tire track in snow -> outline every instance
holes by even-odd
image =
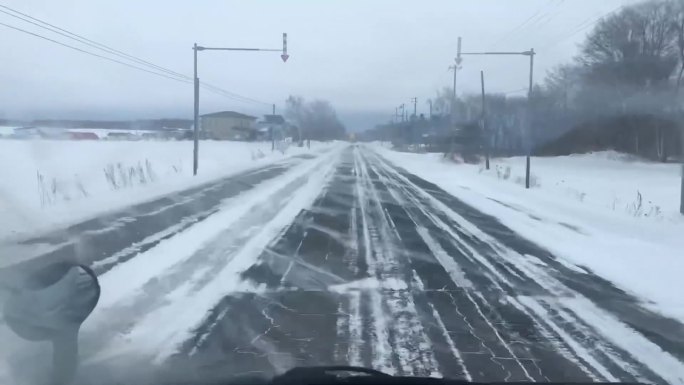
[[[423,323],[425,317],[419,316],[424,310],[412,299],[417,294],[407,284],[406,260],[403,255],[397,255],[394,262],[387,263],[387,249],[392,253],[402,246],[390,215],[379,202],[369,185],[375,181],[370,173],[365,174],[364,167],[351,149],[345,153],[328,190],[318,198],[311,209],[305,210],[277,243],[265,262],[254,268],[246,278],[260,282],[260,278],[268,277],[269,287],[280,291],[286,288],[281,282],[286,270],[290,270],[287,281],[292,289],[303,289],[312,296],[311,289],[326,292],[329,299],[338,305],[334,333],[334,358],[337,363],[361,363],[391,372],[436,375],[440,373],[433,341],[427,335],[434,335],[434,328]],[[323,273],[314,269],[325,270],[328,276],[343,278],[349,282],[340,285],[323,279]],[[450,371],[445,365],[446,373],[462,377],[462,371]],[[394,242],[390,247],[382,244],[381,238]],[[303,277],[303,272],[320,278]],[[296,344],[290,344],[285,349],[296,349]],[[318,299],[324,307],[327,300]],[[296,256],[296,263],[291,265],[292,258]]]
[[[500,263],[490,262],[490,259],[495,259],[501,256],[498,253],[506,253],[508,250],[498,245],[496,241],[488,239],[485,241],[478,241],[471,245],[461,243],[460,247],[467,250],[466,256],[473,258],[473,262],[478,263],[485,267],[491,273],[496,276],[496,280],[492,280],[496,287],[503,292],[513,293],[517,292],[516,285],[521,277],[517,274],[512,277],[506,275],[509,270],[504,267],[505,263]],[[461,230],[456,230],[445,223],[450,219],[447,218],[443,220],[437,217],[441,215],[429,215],[430,220],[448,233],[448,238],[454,240],[472,239],[479,230],[466,223],[470,229],[464,230],[460,221],[456,224],[450,221],[450,224],[459,227]],[[635,380],[630,371],[622,371],[620,365],[611,362],[609,357],[599,354],[600,360],[617,372],[622,372],[622,378],[633,381]],[[562,297],[570,295],[568,291],[560,290],[555,290],[554,295],[558,297]],[[554,279],[542,273],[535,282],[540,281],[548,281]],[[410,186],[404,186],[403,188],[409,195],[411,190]],[[488,250],[492,250],[489,256],[481,249]],[[426,207],[430,207],[429,202],[422,204]],[[548,293],[548,286],[541,293]],[[486,245],[486,247],[478,249],[478,245]],[[419,205],[420,199],[416,198],[416,204]],[[596,349],[592,349],[591,352],[596,355]],[[608,350],[606,349],[600,349],[600,353]],[[469,234],[466,237],[461,235],[465,233]],[[417,195],[422,193],[416,189]],[[534,289],[535,292],[540,293],[538,289]],[[607,372],[607,369],[603,369],[602,372]],[[531,316],[531,314],[526,314],[526,316]],[[469,271],[473,271],[472,267]]]
[[[127,331],[148,313],[168,304],[167,294],[178,291],[177,295],[188,296],[199,291],[215,279],[225,267],[229,264],[240,250],[243,244],[256,235],[264,221],[278,212],[286,205],[289,195],[300,187],[304,179],[299,178],[273,193],[275,197],[266,203],[250,209],[249,205],[244,206],[242,215],[235,213],[238,218],[229,228],[216,236],[216,240],[202,247],[186,259],[179,262],[143,284],[135,296],[111,304],[103,303],[98,311],[108,314],[97,327],[97,340],[101,343],[92,347],[87,341],[82,349],[86,353],[98,350],[112,338]],[[103,277],[104,285],[119,278]],[[86,341],[90,340],[86,331],[84,337]]]
[[[635,296],[617,287],[607,280],[590,272],[585,268],[579,268],[553,255],[539,246],[516,234],[493,217],[482,213],[467,205],[455,197],[450,195],[433,184],[408,173],[404,169],[396,168],[404,177],[428,193],[436,200],[453,209],[482,231],[496,238],[500,243],[524,256],[534,256],[549,267],[547,273],[574,291],[578,292],[625,323],[678,360],[684,362],[684,323],[651,311]]]
[[[484,231],[493,226],[472,224],[472,218],[434,198],[435,190],[421,185],[365,149],[350,147],[342,153],[329,184],[318,192],[311,206],[291,215],[292,221],[271,238],[244,272],[231,275],[236,292],[211,305],[207,300],[191,309],[212,309],[179,351],[163,366],[172,380],[184,372],[225,379],[240,373],[273,374],[295,365],[338,364],[360,364],[395,373],[442,375],[479,381],[523,380],[531,378],[538,381],[569,381],[640,378],[657,384],[666,382],[599,331],[615,322],[592,302],[577,301],[577,291],[556,276],[555,266],[529,248],[526,254]],[[637,335],[625,344],[638,347],[645,341]],[[227,277],[221,274],[205,284],[210,285]],[[190,291],[191,285],[176,290],[180,294]],[[199,269],[193,277],[201,277],[207,270]],[[582,315],[588,311],[597,317],[588,319]],[[614,338],[626,330],[616,329]],[[656,358],[664,352],[651,351]]]
[[[458,286],[449,286],[451,291],[447,292],[452,304],[456,305],[453,291],[457,291],[458,297],[465,300],[469,311],[467,315],[456,307],[455,309],[457,317],[450,317],[461,319],[469,336],[474,339],[475,347],[480,346],[483,350],[469,348],[464,355],[470,372],[474,372],[478,381],[497,380],[529,380],[533,379],[527,371],[526,367],[521,361],[531,362],[530,360],[517,357],[511,350],[507,343],[498,333],[489,320],[483,313],[468,291],[459,289],[472,287],[471,283],[463,280],[463,275],[459,273],[451,278]],[[389,190],[390,194],[396,201],[396,207],[408,207],[405,214],[410,224],[406,223],[401,227],[407,231],[412,231],[416,233],[414,237],[422,240],[422,246],[438,260],[433,260],[433,264],[438,264],[439,258],[444,259],[442,253],[434,243],[430,243],[430,239],[426,239],[425,228],[420,225],[411,213],[412,208],[420,207],[417,202],[407,202],[406,199],[411,199],[409,193],[405,191],[401,193],[392,188],[393,183],[373,164],[376,173]],[[442,264],[445,269],[441,273],[448,271],[455,273],[460,269],[456,264],[446,265]],[[483,323],[489,327],[474,328],[471,318]],[[480,358],[482,354],[488,355],[488,360],[493,364],[487,367]],[[428,274],[433,275],[437,272],[433,267]],[[493,339],[494,343],[486,342]],[[514,366],[508,363],[510,359]],[[546,379],[542,374],[541,379]],[[418,247],[414,242],[414,247]]]
[[[411,290],[372,291],[371,296],[375,296],[373,303],[373,316],[377,321],[375,333],[379,333],[377,343],[386,345],[384,332],[389,324],[386,317],[393,317],[392,330],[394,337],[390,343],[392,352],[401,367],[397,368],[400,374],[435,376],[439,375],[438,365],[433,356],[430,341],[417,315],[416,305],[413,300]],[[410,283],[411,275],[401,267],[407,265],[407,260],[396,251],[402,246],[396,235],[395,228],[382,206],[382,200],[375,184],[378,176],[373,177],[368,169],[367,161],[355,146],[354,150],[355,160],[359,165],[360,174],[358,178],[359,203],[362,208],[363,220],[369,219],[368,229],[370,251],[366,251],[372,267],[368,273],[374,273],[381,285],[388,279],[396,279]],[[381,367],[386,361],[374,362],[374,367]],[[386,354],[384,345],[378,354]],[[384,293],[382,300],[376,297]]]
[[[239,281],[239,274],[253,263],[256,254],[277,237],[303,207],[312,201],[329,174],[329,162],[340,154],[332,154],[298,168],[278,179],[264,184],[231,207],[212,217],[211,223],[191,227],[188,234],[184,233],[151,250],[155,254],[133,260],[102,278],[103,293],[126,280],[131,281],[130,272],[153,267],[163,272],[156,276],[143,274],[138,278],[133,278],[130,288],[132,296],[112,293],[112,297],[103,296],[101,303],[83,333],[84,351],[93,354],[89,362],[98,362],[129,351],[152,353],[156,362],[164,361],[184,339],[183,335],[200,322],[205,311],[212,308],[225,292],[255,289]],[[168,252],[175,253],[175,258],[168,258]],[[135,290],[136,279],[142,286]]]
[[[558,314],[565,315],[564,322],[551,321],[568,331],[564,336],[572,336],[573,341],[565,341],[566,345],[588,345],[587,351],[609,367],[611,375],[616,374],[618,378],[629,381],[638,380],[652,382],[664,382],[677,383],[682,382],[682,363],[661,350],[650,341],[629,328],[603,310],[593,304],[579,293],[568,287],[556,278],[557,271],[549,271],[532,260],[510,249],[468,222],[468,221],[432,196],[432,191],[428,192],[423,190],[386,164],[394,175],[397,185],[403,185],[406,192],[413,190],[418,199],[424,201],[425,207],[434,207],[444,220],[433,221],[445,229],[453,239],[460,239],[460,233],[467,232],[492,248],[494,252],[484,256],[488,259],[500,259],[500,264],[486,263],[482,265],[492,274],[496,276],[504,291],[515,292],[515,283],[521,279],[538,283],[551,297],[560,299],[544,305],[553,307]],[[583,308],[576,308],[576,312],[569,313],[564,307],[574,302],[570,299],[565,301],[564,298],[579,298]],[[604,330],[597,330],[594,326],[596,322],[586,321],[595,315],[601,317]],[[623,330],[625,334],[622,339],[610,331]],[[542,323],[538,313],[528,315]],[[515,266],[515,274],[505,267]],[[599,372],[607,373],[607,369],[601,366]],[[650,353],[643,354],[644,349]],[[459,232],[453,230],[460,227]]]
[[[116,212],[104,215],[22,242],[24,252],[23,261],[0,269],[0,275],[16,276],[56,261],[69,260],[90,265],[98,275],[103,274],[118,264],[123,263],[154,247],[164,240],[206,219],[217,212],[224,200],[240,194],[267,180],[281,175],[301,160],[297,159],[244,172],[223,179],[132,206]],[[58,245],[46,253],[33,245]]]

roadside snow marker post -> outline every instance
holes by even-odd
[[[206,50],[237,51],[270,51],[281,52],[281,58],[285,63],[288,59],[289,55],[287,52],[287,33],[283,33],[283,44],[282,49],[248,48],[235,48],[213,47],[208,47],[198,46],[196,42],[193,47],[194,57],[194,139],[193,162],[193,175],[196,176],[198,171],[199,139],[199,89],[201,85],[198,77],[197,62],[197,52]],[[272,104],[255,101],[258,103],[266,104],[270,106]]]

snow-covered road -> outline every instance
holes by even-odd
[[[500,223],[428,182],[386,161],[369,147],[349,145],[245,173],[42,237],[17,247],[25,259],[32,253],[42,255],[0,271],[0,277],[72,254],[93,266],[100,276],[103,293],[99,306],[83,327],[81,383],[146,382],[150,380],[227,379],[244,374],[271,375],[297,365],[350,364],[367,366],[397,374],[443,376],[479,381],[633,381],[684,384],[684,325],[647,310],[640,302],[602,278],[559,259]],[[35,363],[46,358],[45,346],[27,345],[0,329],[3,350],[15,379],[35,379]]]

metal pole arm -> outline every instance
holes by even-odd
[[[530,56],[535,54],[535,52],[531,51],[525,51],[521,52],[462,52],[461,55],[517,55]]]
[[[272,51],[279,52],[283,50],[281,49],[274,49],[252,48],[234,48],[212,47],[203,47],[199,46],[196,48],[198,51],[209,50],[213,50],[234,51],[269,51],[274,52]]]

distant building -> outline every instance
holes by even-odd
[[[74,140],[98,140],[99,136],[96,134],[92,132],[69,132],[68,135],[69,135],[69,139]]]
[[[111,132],[107,134],[106,139],[109,140],[136,140],[140,139],[134,134],[130,132]]]
[[[255,122],[257,118],[252,116],[232,111],[225,111],[202,115],[200,125],[202,135],[204,138],[218,140],[254,140],[257,134]]]
[[[18,139],[69,139],[68,135],[65,130],[61,129],[53,128],[40,127],[28,126],[16,128],[12,137]]]
[[[289,136],[289,133],[287,129],[288,125],[282,115],[264,115],[264,119],[257,123],[258,131],[257,140],[269,140],[273,139],[277,140],[281,140]]]

